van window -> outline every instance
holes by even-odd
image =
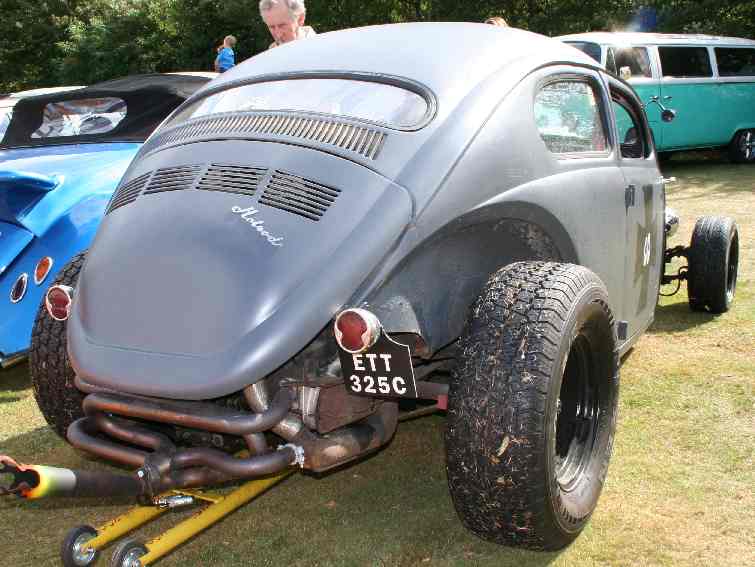
[[[598,44],[590,42],[574,42],[570,41],[566,43],[578,49],[586,54],[592,58],[599,63],[601,63],[601,48]]]
[[[614,47],[609,47],[609,61],[613,60],[613,66],[616,68],[608,70],[619,76],[623,77],[622,68],[628,69],[628,75],[633,78],[642,77],[652,77],[650,58],[646,47]]]
[[[715,52],[720,76],[755,76],[755,48],[715,48]]]
[[[558,154],[590,153],[606,151],[606,141],[599,103],[599,98],[593,87],[585,81],[563,80],[546,84],[535,97],[534,116],[540,135],[550,152]]]
[[[690,77],[712,77],[712,70],[710,60],[707,48],[703,47],[658,47],[663,77],[677,77],[681,78]]]

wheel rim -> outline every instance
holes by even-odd
[[[77,566],[87,566],[91,564],[94,559],[96,552],[96,550],[89,548],[85,548],[86,543],[93,539],[94,535],[87,533],[83,533],[74,540],[72,547],[72,559]]]
[[[589,462],[595,443],[599,415],[597,382],[594,376],[590,346],[588,340],[580,334],[574,341],[570,350],[565,368],[559,397],[557,403],[555,458],[555,466],[556,480],[564,491],[570,491],[578,481]]]
[[[733,301],[735,292],[738,268],[738,234],[735,232],[730,245],[729,258],[727,269],[726,296],[727,303],[729,304]]]
[[[126,554],[125,554],[121,563],[122,567],[142,567],[142,562],[141,564],[140,558],[145,555],[144,550],[140,547],[129,550]]]
[[[753,139],[753,130],[745,130],[740,137],[740,148],[743,158],[748,161],[755,159],[755,142]]]

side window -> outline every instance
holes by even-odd
[[[542,87],[535,97],[534,108],[534,117],[540,135],[550,152],[557,154],[566,154],[604,152],[607,147],[598,94],[589,82],[573,79],[550,82]]]
[[[606,69],[611,73],[619,77],[618,69],[616,65],[615,58],[615,48],[609,48],[607,52]]]
[[[751,48],[715,48],[715,55],[717,60],[719,75],[723,77],[750,76],[755,76],[755,49]]]
[[[619,97],[613,96],[613,106],[617,127],[619,147],[622,158],[637,159],[646,157],[649,153],[647,149],[643,132],[641,122],[626,101]]]
[[[125,118],[127,110],[126,103],[122,99],[110,97],[75,100],[47,104],[43,112],[42,124],[30,137],[34,139],[101,134],[111,131]]]
[[[601,62],[601,46],[598,44],[590,42],[571,42],[566,42],[566,43],[578,49],[586,54],[599,63]]]
[[[677,77],[681,78],[690,77],[712,77],[712,70],[708,50],[704,47],[659,47],[659,52],[663,77]]]
[[[649,54],[646,47],[612,47],[610,50],[612,54],[615,70],[609,68],[608,70],[624,79],[643,77],[652,77],[652,73]]]

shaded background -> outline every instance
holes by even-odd
[[[259,16],[257,0],[34,0],[0,0],[0,93],[45,86],[87,84],[136,73],[160,71],[211,70],[216,48],[226,34],[238,37],[237,63],[265,49],[271,40]],[[755,38],[755,1],[709,0],[510,0],[466,2],[453,0],[307,0],[307,22],[319,32],[380,23],[414,21],[481,21],[491,15],[503,15],[511,25],[551,36],[578,32],[627,29],[683,33],[704,33]]]

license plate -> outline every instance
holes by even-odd
[[[353,394],[362,396],[396,398],[417,398],[416,387],[409,346],[392,341],[387,334],[383,333],[377,342],[369,349],[363,353],[357,354],[352,354],[339,349],[341,364],[346,387]]]

